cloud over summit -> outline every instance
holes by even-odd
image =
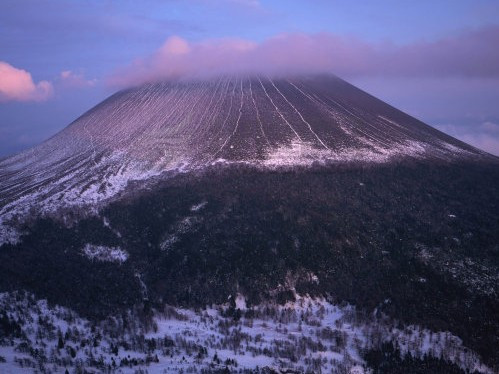
[[[280,34],[259,43],[243,39],[212,39],[196,42],[190,42],[178,36],[170,36],[162,46],[149,56],[135,61],[130,65],[119,70],[111,77],[110,82],[114,85],[123,86],[134,85],[149,81],[179,77],[206,76],[228,73],[257,73],[264,74],[329,72],[348,77],[367,76],[433,76],[437,77],[454,76],[485,77],[499,77],[499,26],[490,26],[431,42],[419,42],[400,46],[392,43],[369,43],[358,38],[342,36],[331,33],[306,34],[302,33]]]

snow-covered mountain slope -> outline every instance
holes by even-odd
[[[56,210],[62,206],[93,206],[121,192],[130,181],[143,180],[170,172],[193,170],[217,163],[239,162],[265,167],[273,167],[334,162],[383,162],[405,157],[451,159],[466,157],[489,157],[482,152],[440,132],[397,110],[334,76],[316,76],[307,78],[273,79],[266,77],[223,77],[207,81],[178,81],[150,84],[118,92],[83,115],[66,128],[45,142],[27,151],[0,161],[0,224],[35,207],[43,212]]]

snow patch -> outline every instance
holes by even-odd
[[[283,145],[268,152],[267,157],[262,164],[269,167],[309,166],[315,163],[324,164],[339,162],[368,162],[381,163],[388,162],[397,157],[406,157],[421,158],[426,154],[428,145],[424,143],[410,140],[400,143],[389,148],[382,147],[367,138],[360,138],[365,144],[366,148],[345,148],[339,151],[335,151],[327,149],[320,149],[314,146],[312,143],[300,141],[294,141],[287,145]]]
[[[238,294],[235,299],[235,302],[236,308],[242,310],[240,311],[244,311],[247,309],[245,297],[239,294]]]
[[[19,231],[13,227],[3,223],[3,219],[0,215],[0,247],[5,244],[10,244],[15,245],[19,243],[21,239],[21,235]]]
[[[196,226],[199,222],[200,218],[193,216],[188,216],[175,223],[168,233],[165,234],[162,241],[160,242],[159,246],[162,251],[168,250],[174,244],[180,240],[180,236],[190,231],[195,230]]]
[[[196,212],[200,210],[206,206],[207,205],[207,201],[204,201],[200,203],[192,206],[190,209],[192,212]]]
[[[109,247],[100,245],[86,244],[82,251],[85,256],[90,259],[105,262],[109,262],[124,263],[128,258],[128,253],[118,247]]]

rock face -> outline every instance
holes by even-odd
[[[19,208],[20,199],[27,204],[41,206],[42,210],[51,211],[62,205],[92,204],[106,199],[123,190],[129,181],[141,180],[170,171],[181,171],[195,169],[219,162],[240,162],[271,167],[288,165],[335,162],[383,162],[404,157],[433,158],[486,157],[483,153],[416,120],[334,76],[314,76],[274,79],[263,77],[223,77],[207,81],[179,81],[151,84],[118,92],[87,112],[58,134],[38,146],[0,162],[0,216]]]

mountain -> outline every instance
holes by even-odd
[[[152,372],[185,370],[266,372],[307,371],[362,372],[370,368],[376,372],[493,372],[498,369],[499,322],[499,159],[442,133],[331,75],[283,77],[224,77],[208,80],[176,80],[145,85],[117,92],[41,145],[0,161],[0,309],[0,344],[5,337],[0,356],[13,357],[13,351],[25,353],[34,364],[100,369],[148,367]],[[54,346],[53,356],[39,354],[41,348]],[[55,325],[66,328],[58,339]],[[94,351],[84,350],[93,341]]]
[[[118,92],[86,113],[58,134],[36,147],[0,162],[0,206],[2,214],[19,209],[18,199],[41,206],[44,211],[56,210],[59,205],[95,204],[122,191],[129,181],[142,180],[168,172],[187,171],[222,162],[227,163],[239,162],[271,167],[285,165],[340,162],[384,162],[405,157],[443,159],[485,157],[484,153],[438,131],[380,101],[335,76],[316,76],[308,78],[281,79],[224,77],[206,81],[181,81],[151,84]]]

